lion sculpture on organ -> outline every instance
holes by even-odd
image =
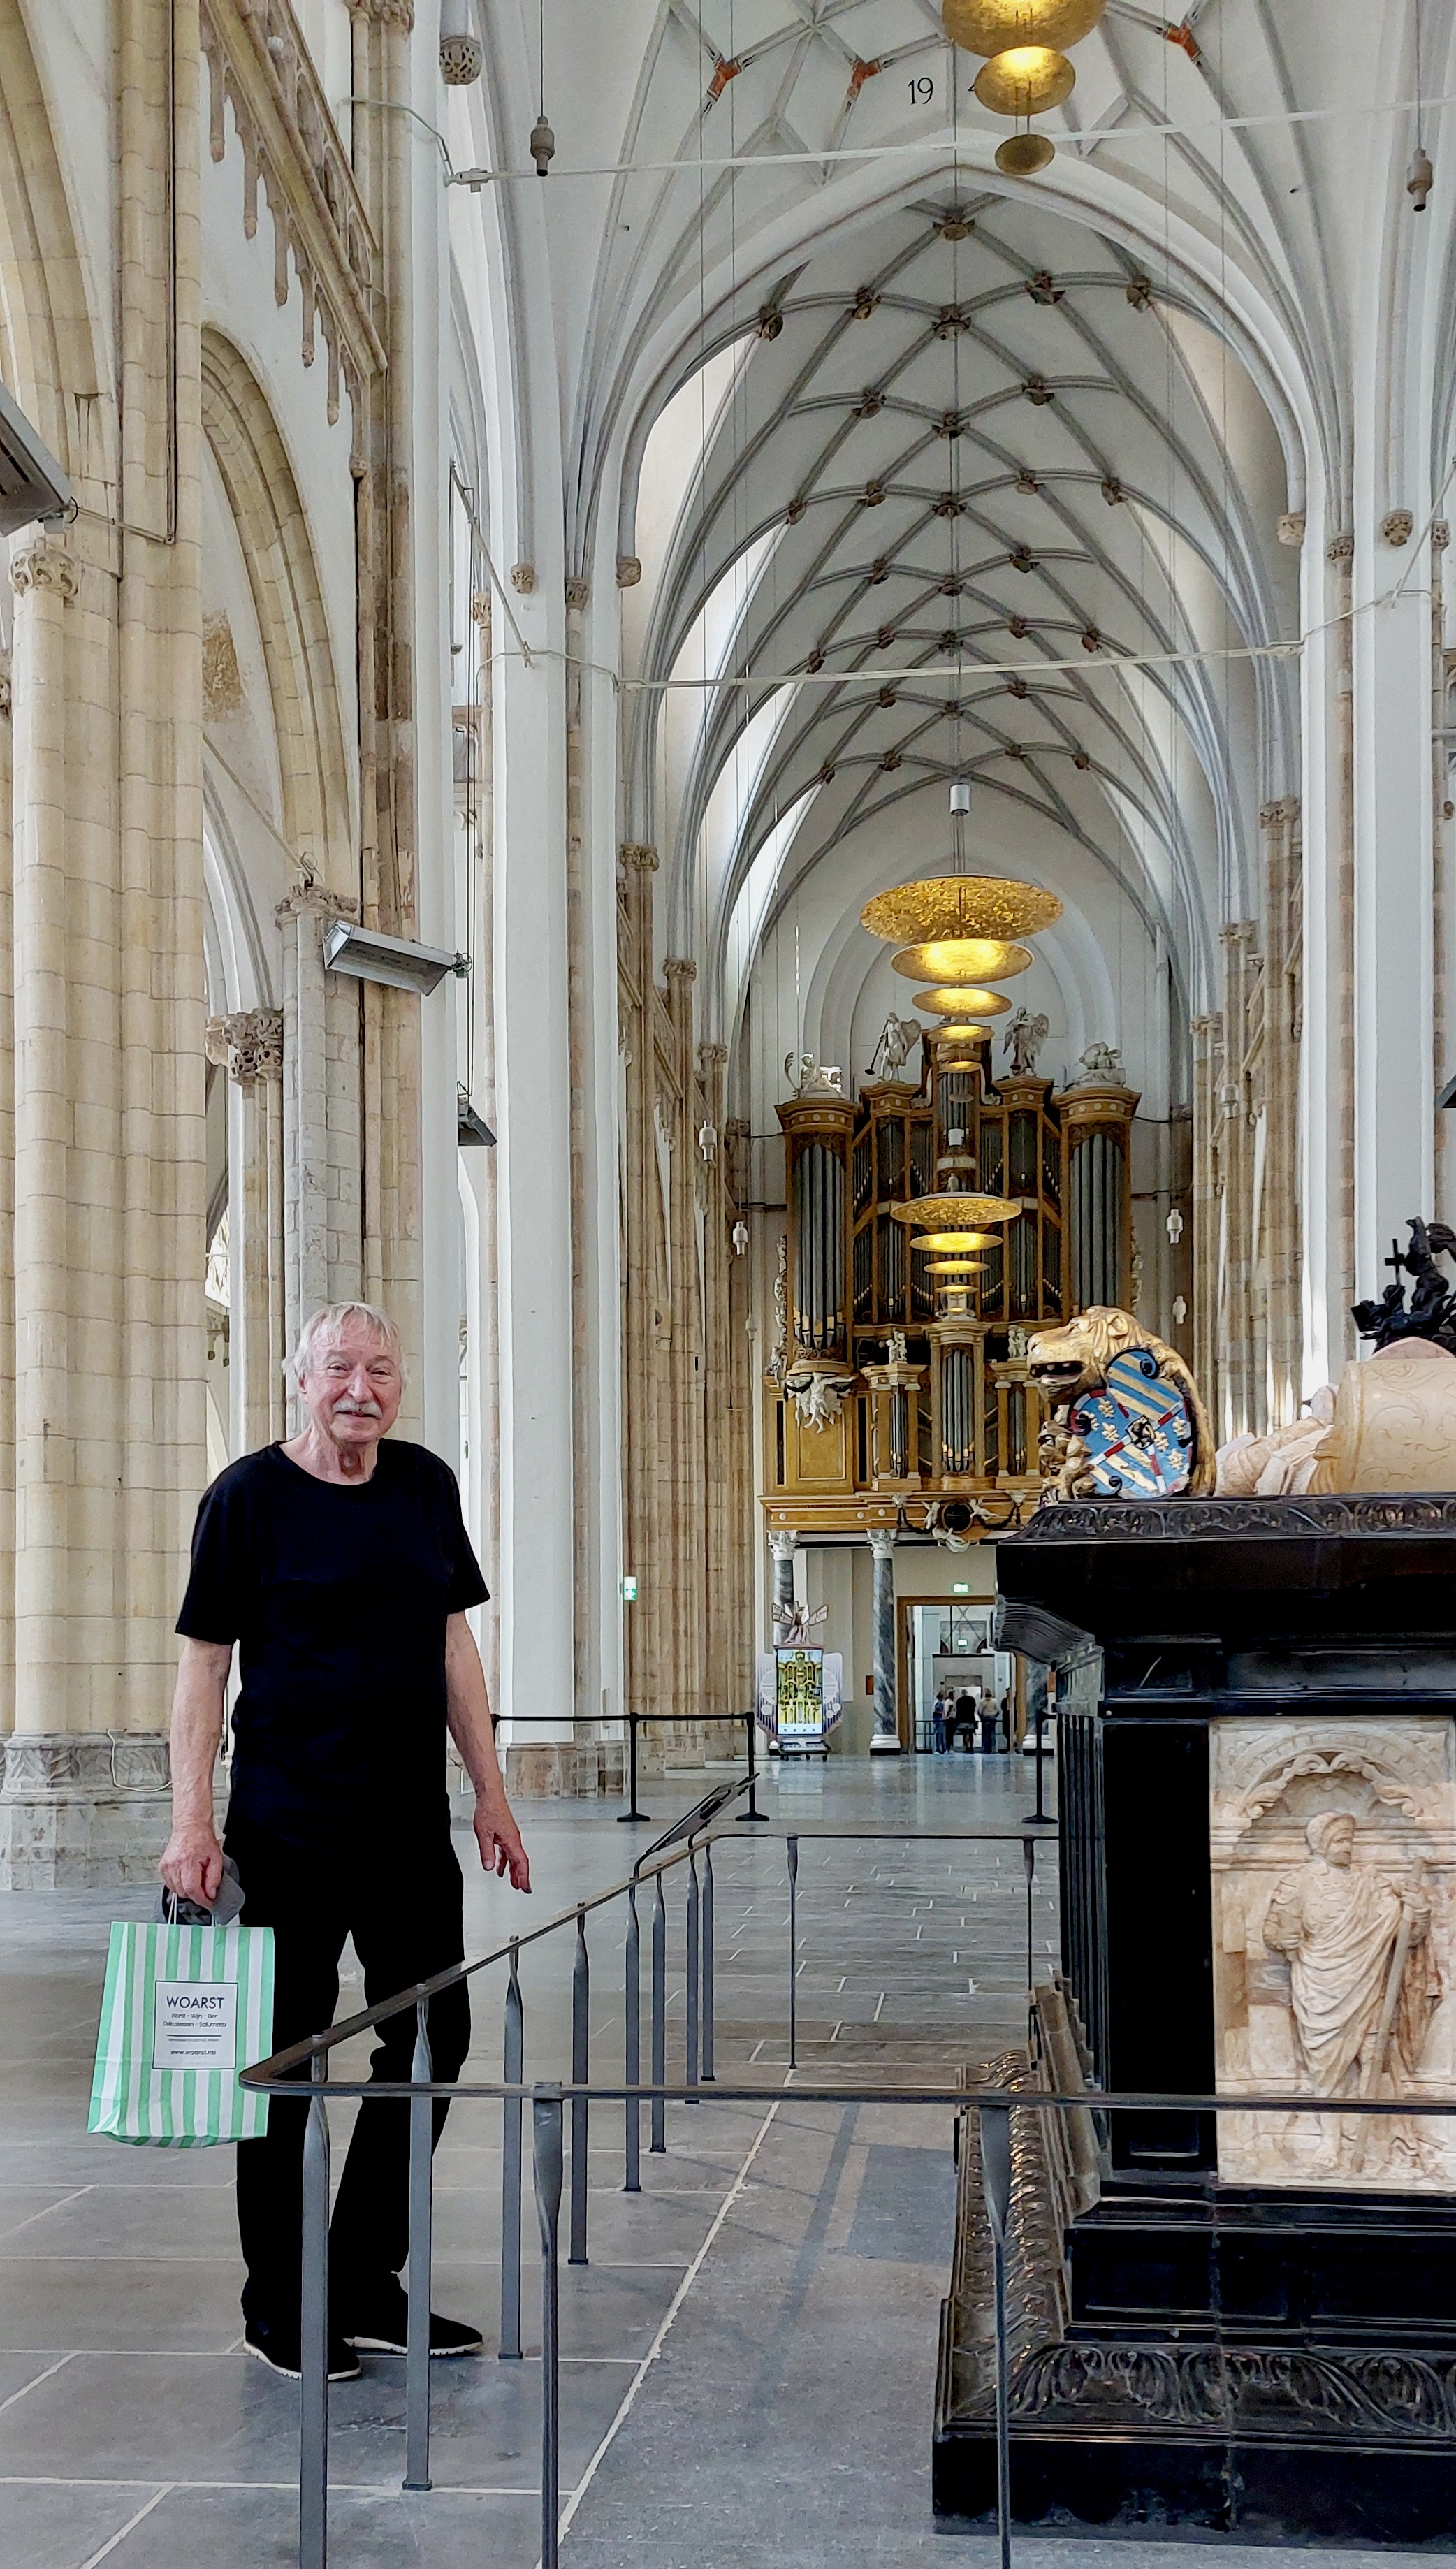
[[[1121,1356],[1141,1355],[1152,1360],[1140,1369],[1150,1384],[1160,1384],[1182,1401],[1191,1435],[1186,1490],[1195,1497],[1213,1494],[1217,1479],[1217,1457],[1213,1431],[1193,1376],[1179,1352],[1128,1312],[1112,1306],[1092,1306],[1060,1326],[1033,1333],[1027,1348],[1030,1378],[1049,1397],[1049,1417],[1041,1439],[1041,1469],[1048,1475],[1047,1500],[1058,1501],[1099,1495],[1102,1486],[1091,1471],[1088,1444],[1071,1423],[1076,1404],[1105,1393],[1111,1368]]]

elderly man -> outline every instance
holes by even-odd
[[[212,1785],[234,1645],[241,1659],[225,1844],[244,1889],[243,1922],[275,1929],[275,2048],[295,2043],[333,2020],[343,1943],[352,1935],[372,2005],[463,1960],[462,1874],[451,1843],[446,1778],[447,1727],[476,1789],[475,1833],[484,1867],[529,1892],[529,1863],[502,1785],[482,1664],[466,1615],[487,1597],[450,1469],[424,1447],[389,1439],[405,1385],[399,1337],[387,1315],[361,1302],[320,1309],[304,1326],[292,1365],[307,1421],[300,1434],[230,1464],[204,1496],[196,1519],[172,1727],[174,1826],[160,1872],[179,1897],[211,1905],[222,1880],[224,1849],[213,1830]],[[406,2341],[408,2105],[393,2101],[361,2105],[331,2219],[331,2379],[357,2377],[359,2350],[399,2353]],[[267,2136],[238,2145],[237,2205],[246,2280],[242,2300],[247,2350],[286,2376],[299,2373],[301,2164],[306,2106],[272,2099]],[[429,2034],[436,2079],[458,2075],[471,2035],[468,1993],[459,1983],[429,2003]],[[381,2026],[371,2068],[377,2081],[409,2077],[416,2027],[409,2011]],[[472,2355],[483,2343],[474,2327],[432,2317],[432,2355]],[[437,2141],[449,2107],[435,2105]]]

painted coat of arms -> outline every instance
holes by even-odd
[[[1071,1412],[1071,1429],[1086,1447],[1085,1470],[1098,1495],[1155,1498],[1178,1494],[1188,1488],[1194,1457],[1195,1433],[1187,1402],[1176,1384],[1160,1376],[1157,1359],[1149,1348],[1123,1351],[1108,1364],[1103,1390],[1078,1399]]]

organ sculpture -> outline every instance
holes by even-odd
[[[850,1096],[842,1073],[800,1056],[795,1093],[777,1107],[786,1145],[786,1224],[780,1247],[775,1340],[767,1370],[766,1503],[791,1503],[800,1531],[856,1526],[864,1497],[894,1497],[910,1519],[935,1522],[948,1503],[986,1502],[983,1524],[1002,1524],[1043,1486],[1037,1458],[1044,1397],[1027,1370],[1026,1336],[1091,1304],[1127,1304],[1132,1298],[1129,1134],[1138,1101],[1111,1047],[1095,1045],[1064,1090],[1034,1067],[1046,1024],[1021,1009],[997,1047],[994,1028],[1012,1002],[967,977],[1012,978],[1034,959],[1018,938],[1054,921],[1061,906],[1035,887],[953,875],[898,889],[868,906],[865,925],[901,944],[896,970],[930,982],[912,1002],[921,1019],[921,1073],[870,1079]]]

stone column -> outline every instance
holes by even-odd
[[[310,885],[289,896],[276,910],[283,941],[283,1140],[286,1338],[293,1345],[304,1317],[325,1301],[358,1297],[365,1285],[361,1233],[361,1057],[359,992],[364,985],[325,973],[322,957],[322,933],[333,920],[355,917],[358,905]],[[373,1284],[376,1294],[388,1292],[383,1279]]]
[[[773,1602],[775,1606],[792,1606],[795,1601],[795,1560],[800,1540],[796,1531],[771,1531],[769,1539],[774,1563],[773,1586]]]
[[[873,1556],[873,1634],[874,1729],[870,1745],[871,1756],[901,1754],[897,1715],[897,1660],[894,1558],[897,1536],[894,1527],[871,1528],[869,1538]]]
[[[288,1351],[284,1286],[283,1141],[282,1133],[283,1011],[263,1008],[210,1020],[207,1031],[207,1058],[225,1069],[235,1090],[238,1112],[231,1122],[239,1140],[236,1161],[229,1171],[229,1232],[232,1304],[230,1338],[234,1435],[238,1452],[253,1451],[287,1433],[287,1393],[283,1368]]]

